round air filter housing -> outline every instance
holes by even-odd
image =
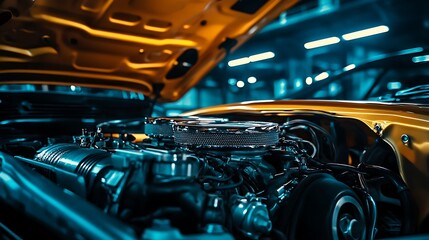
[[[279,129],[278,124],[269,122],[239,121],[222,122],[188,121],[179,122],[174,125],[174,139],[175,143],[192,147],[213,148],[253,148],[273,146],[279,141]]]
[[[194,121],[196,120],[210,122],[216,121],[223,122],[221,121],[226,121],[225,119],[211,118],[202,118],[194,117],[190,116],[192,117],[168,117],[146,118],[145,120],[144,133],[149,136],[151,137],[160,138],[173,138],[174,133],[173,132],[173,125],[176,123],[187,121]]]
[[[164,137],[171,138],[173,137],[173,130],[172,125],[177,121],[182,121],[185,119],[179,118],[146,118],[145,120],[144,133],[149,136],[152,137],[160,138]]]

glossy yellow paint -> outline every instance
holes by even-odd
[[[41,47],[29,49],[24,49],[7,45],[1,44],[0,45],[0,50],[17,54],[24,56],[31,57],[39,56],[40,55],[51,54],[55,55],[59,53],[53,48],[51,47]],[[4,58],[0,58],[0,61],[5,61],[5,59]]]
[[[134,82],[133,91],[141,92],[147,96],[154,96],[152,84],[164,84],[159,101],[175,101],[181,97],[226,56],[226,49],[218,47],[229,38],[238,42],[231,50],[235,50],[265,25],[294,4],[298,0],[271,0],[264,4],[259,10],[252,14],[245,13],[230,9],[238,0],[168,0],[146,1],[98,0],[42,0],[35,1],[29,11],[22,12],[10,22],[2,27],[1,32],[4,37],[0,39],[0,62],[8,67],[0,69],[0,75],[9,76],[0,78],[0,82],[15,83],[44,82],[45,84],[90,86],[126,90],[130,89],[129,82]],[[198,53],[198,60],[186,75],[173,79],[166,79],[166,75],[177,62],[177,58],[188,49],[195,49]],[[74,81],[70,78],[66,81],[61,80],[61,76],[69,76],[69,72],[74,72],[73,76],[82,79]],[[83,80],[88,75],[97,75],[97,81]],[[56,74],[57,78],[45,78],[42,76]],[[29,73],[23,78],[18,74],[22,71]],[[119,80],[111,82],[112,77]],[[117,84],[124,79],[123,84]]]
[[[61,25],[64,27],[69,27],[77,29],[83,31],[91,36],[96,37],[124,42],[130,42],[143,44],[145,45],[158,46],[177,45],[185,47],[196,47],[196,42],[188,40],[182,39],[160,39],[144,37],[136,35],[119,33],[110,31],[91,28],[86,25],[75,20],[69,20],[45,14],[34,14],[33,17],[34,19],[57,25]],[[114,24],[118,22],[113,21]]]
[[[420,222],[429,215],[429,107],[420,105],[367,102],[325,101],[321,100],[317,101],[313,100],[293,100],[289,101],[276,101],[252,102],[224,105],[206,108],[184,113],[183,116],[198,116],[211,115],[222,116],[222,114],[234,114],[241,113],[272,116],[291,116],[299,114],[324,114],[335,118],[352,119],[360,121],[379,135],[394,149],[398,162],[400,173],[403,179],[409,187],[417,203],[419,209],[418,216]],[[405,134],[410,138],[409,143],[404,143],[401,137]],[[375,129],[376,125],[381,127],[381,132]]]
[[[150,137],[145,134],[141,133],[132,133],[132,134],[135,138],[136,139],[132,142],[141,142],[145,139],[149,138]],[[105,138],[106,137],[119,138],[121,134],[119,133],[104,133]]]

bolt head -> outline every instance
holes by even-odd
[[[383,129],[382,128],[381,124],[380,123],[376,123],[374,126],[374,130],[375,130],[377,134],[380,134]]]
[[[410,138],[407,134],[403,134],[401,137],[401,140],[403,144],[408,145],[410,142]]]

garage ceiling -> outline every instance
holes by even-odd
[[[370,0],[326,1],[321,0],[317,1],[303,1],[294,8],[267,27],[238,51],[230,56],[231,58],[257,53],[269,48],[276,50],[279,57],[298,56],[309,52],[302,46],[307,42],[332,36],[339,36],[343,34],[379,25],[387,25],[391,29],[388,33],[377,36],[350,41],[327,47],[331,54],[340,54],[346,52],[350,47],[360,46],[382,52],[390,52],[418,46],[425,46],[429,41],[429,12],[429,1],[423,0],[406,1],[402,0]],[[320,4],[324,2],[333,3],[330,7]]]

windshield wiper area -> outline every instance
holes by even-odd
[[[424,99],[429,98],[429,84],[423,84],[425,85],[420,85],[413,87],[407,89],[401,90],[395,93],[394,98],[396,98],[400,100],[407,99]]]

